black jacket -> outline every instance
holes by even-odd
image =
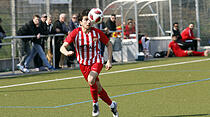
[[[45,34],[43,30],[39,24],[39,27],[36,27],[32,19],[31,21],[30,21],[24,25],[17,31],[17,35],[20,36],[33,35],[37,36],[36,35],[40,33],[41,34]],[[40,44],[41,43],[41,39],[33,38],[31,39],[21,39],[24,41],[29,41],[30,40],[35,43]]]
[[[77,25],[76,27],[74,23],[71,19],[68,26],[68,30],[72,32],[72,31],[78,27]]]
[[[173,33],[173,35],[177,36],[177,42],[181,41],[182,38],[179,30],[180,29],[176,30],[172,29]]]
[[[65,30],[63,26],[62,27],[63,23],[62,23],[58,20],[56,20],[53,24],[53,29],[52,29],[54,34],[63,33],[64,34],[68,34],[68,30]],[[56,28],[60,29],[60,32],[56,32]]]
[[[5,32],[0,24],[0,32],[4,33],[5,35]]]
[[[5,31],[3,29],[1,25],[0,26],[0,39],[4,38],[6,35],[5,36]]]
[[[112,22],[111,19],[108,19],[106,23],[106,27],[111,31],[116,31],[116,22]]]
[[[40,19],[40,27],[41,27],[43,32],[41,33],[44,35],[48,35],[49,33],[48,26],[46,22],[42,22]]]

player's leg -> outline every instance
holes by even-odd
[[[193,51],[192,50],[192,55],[195,56],[208,56],[208,50],[207,50],[203,52]]]
[[[95,79],[98,73],[96,72],[91,71],[91,66],[84,65],[80,64],[80,69],[85,79],[88,83],[90,87],[90,90],[91,96],[93,100],[93,107],[92,116],[98,116],[99,114],[98,98],[98,91],[97,86],[94,79]]]
[[[96,78],[98,77],[98,73],[95,71],[90,71],[89,76],[88,74],[87,82],[89,83],[91,95],[93,100],[93,107],[92,116],[94,116],[94,117],[99,115],[99,111],[98,96],[98,88],[96,82]]]
[[[91,95],[93,99],[93,103],[97,103],[98,101],[98,88],[96,82],[96,78],[98,77],[98,73],[94,71],[90,71],[90,72],[87,79],[88,82],[90,87]]]
[[[98,89],[98,94],[101,99],[106,103],[108,104],[111,109],[112,113],[113,113],[113,117],[118,117],[119,115],[117,109],[117,103],[116,102],[111,100],[107,93],[103,88],[101,85],[100,81],[98,79],[96,82]]]

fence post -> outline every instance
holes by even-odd
[[[12,58],[12,69],[13,75],[15,72],[15,64],[14,57],[15,59],[14,50],[14,45],[15,45],[14,41],[14,37],[12,37],[11,44],[12,54],[11,52],[12,56],[11,54]]]
[[[121,38],[122,42],[121,40],[121,61],[123,64],[123,46],[124,32],[124,25],[123,24],[124,20],[123,17],[124,19],[123,12],[123,5],[121,1],[121,26],[122,24],[121,28],[122,26]]]
[[[53,51],[53,66],[55,69],[55,34],[52,39],[52,43]]]

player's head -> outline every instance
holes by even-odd
[[[194,27],[194,25],[195,24],[191,23],[190,22],[189,27],[192,31]]]
[[[172,35],[172,41],[176,41],[177,40],[177,36],[176,35]]]
[[[78,20],[81,26],[86,29],[90,29],[91,27],[91,22],[88,18],[88,14],[90,10],[88,9],[83,10],[80,14],[79,12],[78,19]]]
[[[39,25],[39,21],[40,17],[39,15],[34,15],[33,17],[33,21],[35,25]]]

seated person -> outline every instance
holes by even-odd
[[[177,36],[173,35],[172,38],[172,42],[169,43],[169,45],[168,52],[166,57],[168,57],[170,53],[171,49],[172,50],[175,56],[178,57],[195,56],[208,56],[208,50],[207,50],[203,52],[194,51],[190,50],[191,51],[186,50],[182,50],[176,41],[177,40]]]
[[[190,23],[188,27],[184,30],[183,31],[181,34],[182,40],[185,44],[186,48],[185,49],[191,48],[191,50],[197,51],[197,41],[200,41],[202,39],[194,37],[193,28],[194,30],[194,24],[192,23]]]
[[[176,41],[180,47],[181,49],[186,50],[188,48],[186,43],[182,41],[182,37],[179,29],[179,25],[178,22],[175,22],[173,25],[172,31],[172,35],[178,36],[177,37],[177,41]]]
[[[125,27],[125,35],[128,39],[132,38],[130,36],[130,34],[136,34],[135,25],[133,21],[133,19],[128,19],[127,25]]]
[[[148,35],[146,34],[144,35],[139,35],[139,42],[138,40],[139,46],[139,52],[142,52],[142,50],[147,57],[149,54],[149,48],[150,40],[148,39]]]

